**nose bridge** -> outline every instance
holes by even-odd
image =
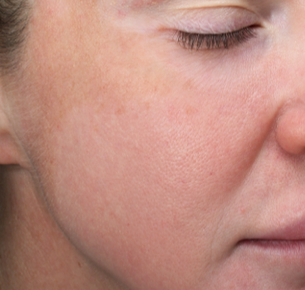
[[[292,90],[291,95],[289,96],[292,100],[297,99],[300,101],[305,100],[305,2],[298,0],[294,0],[290,2],[295,4],[290,6],[289,5],[290,9],[286,21],[287,23],[282,26],[284,31],[281,39],[281,43],[279,46],[283,48],[282,54],[284,59],[283,63],[283,67],[286,77],[287,85],[290,86],[289,90]]]
[[[305,7],[303,10],[303,19],[299,22],[295,19],[290,19],[294,17],[289,17],[286,24],[283,24],[283,29],[279,28],[277,39],[273,48],[272,56],[272,60],[275,72],[272,75],[277,79],[276,83],[278,84],[275,89],[281,97],[281,103],[294,102],[305,102]]]
[[[299,155],[305,153],[305,32],[305,3],[290,13],[284,29],[279,37],[277,44],[277,57],[278,73],[276,74],[278,86],[276,90],[280,107],[278,113],[276,134],[278,143],[283,150],[290,154]],[[292,3],[301,3],[296,1]]]
[[[291,103],[299,104],[304,103],[305,105],[305,38],[304,40],[304,51],[300,51],[299,47],[292,49],[288,49],[285,53],[284,59],[282,60],[281,67],[282,72],[279,79],[280,86],[278,87],[282,90],[280,95],[283,97],[283,101],[284,105]]]

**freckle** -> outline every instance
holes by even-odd
[[[145,110],[149,110],[150,108],[150,103],[148,102],[147,101],[144,105]]]
[[[79,268],[81,268],[81,263],[79,261],[78,264]]]
[[[243,206],[240,210],[241,214],[245,214],[246,210]]]
[[[187,107],[185,111],[187,115],[192,115],[196,113],[197,111],[194,107],[190,106],[188,107]]]
[[[121,107],[117,109],[116,112],[117,115],[123,115],[121,114],[125,113],[125,108],[123,107]]]
[[[99,111],[103,110],[105,106],[105,104],[103,103],[101,103],[97,105],[95,109],[96,112]]]
[[[183,89],[187,91],[191,90],[191,88],[192,90],[194,86],[191,80],[186,80],[183,85]]]
[[[120,10],[118,10],[118,17],[122,18],[121,17],[123,18],[126,17],[127,14],[124,12]]]

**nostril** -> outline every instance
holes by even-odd
[[[304,104],[294,108],[290,108],[279,118],[276,131],[276,137],[278,142],[282,149],[291,154],[297,155],[300,154],[305,153],[305,108]]]

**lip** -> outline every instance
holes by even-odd
[[[283,241],[305,241],[305,216],[300,219],[296,221],[291,223],[286,226],[273,230],[266,234],[259,237],[258,239],[260,240]]]
[[[277,269],[283,271],[287,273],[291,271],[301,273],[303,278],[305,277],[305,269],[304,265],[305,257],[305,240],[243,240],[238,245],[238,249],[239,249],[244,261],[247,260],[252,262],[250,263],[259,263],[259,265],[272,265],[272,269]]]
[[[292,253],[301,253],[305,254],[305,240],[266,240],[255,239],[251,240],[244,240],[240,242],[240,245],[250,247],[254,247],[258,249],[272,251],[270,250],[288,254],[289,252]]]
[[[269,223],[264,229],[260,228],[258,232],[252,236],[245,237],[245,239],[239,241],[235,249],[235,255],[240,259],[241,263],[247,265],[256,271],[260,271],[273,279],[287,283],[290,285],[287,289],[301,289],[298,283],[300,282],[302,287],[304,287],[305,271],[305,219],[302,214],[302,218],[300,218],[291,222],[291,220],[283,226],[278,223]]]
[[[305,240],[278,240],[280,239],[270,240],[252,239],[240,241],[236,249],[235,253],[241,265],[246,265],[245,268],[249,267],[254,274],[257,270],[258,275],[268,277],[268,279],[274,280],[281,284],[287,284],[286,288],[277,287],[273,289],[303,289],[304,285],[305,271]]]
[[[239,245],[245,247],[243,246],[259,249],[263,251],[274,252],[285,254],[295,254],[299,255],[301,254],[304,259],[305,257],[305,216],[301,219],[297,220],[283,227],[278,227],[274,229],[269,231],[265,234],[260,235],[255,237],[243,240],[239,242]]]

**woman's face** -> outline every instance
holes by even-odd
[[[103,272],[113,276],[127,287],[137,290],[268,289],[297,289],[305,287],[305,244],[291,240],[305,240],[305,179],[303,147],[305,119],[305,60],[304,47],[305,7],[299,1],[195,0],[141,1],[135,0],[38,0],[34,5],[23,67],[14,89],[9,90],[7,103],[19,139],[29,159],[30,169],[35,179],[38,193],[44,197],[51,215],[74,246]],[[220,40],[213,36],[203,36],[201,47],[196,35],[186,33],[209,34],[223,34]]]

